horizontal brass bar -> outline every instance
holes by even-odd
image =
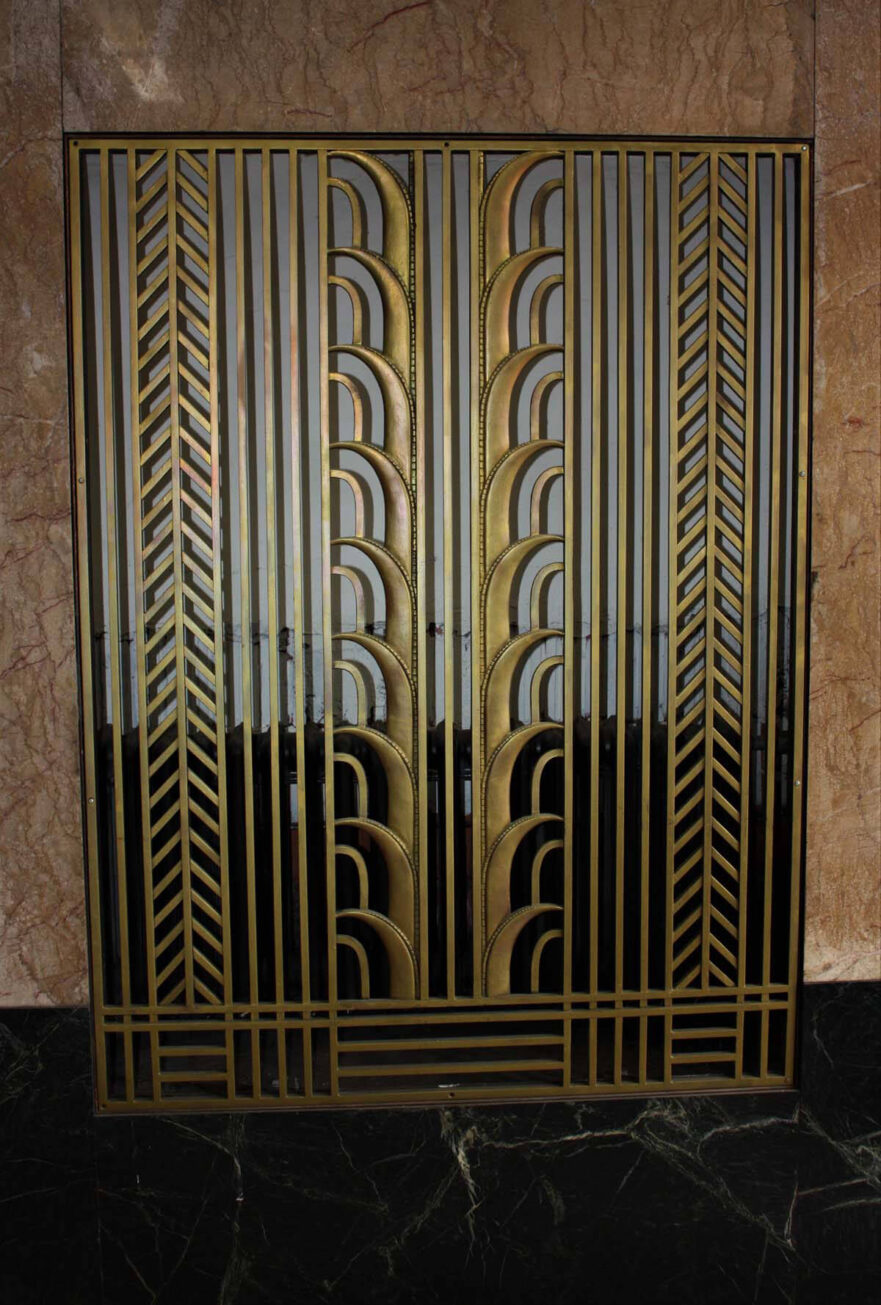
[[[429,1050],[454,1048],[495,1047],[511,1045],[510,1037],[474,1036],[466,1038],[398,1039],[374,1040],[341,1040],[339,1045],[341,1053],[354,1053],[384,1051]],[[561,1045],[564,1041],[563,1036],[521,1035],[516,1038],[517,1047]]]
[[[499,1062],[488,1061],[478,1062],[458,1061],[439,1064],[403,1063],[388,1065],[342,1066],[338,1069],[340,1077],[383,1077],[394,1076],[475,1073],[494,1073],[550,1071],[560,1071],[563,1067],[562,1060],[508,1060]]]
[[[439,136],[293,136],[269,134],[254,136],[202,136],[173,138],[176,149],[203,152],[209,144],[218,151],[285,151],[294,145],[303,153],[338,149],[391,153],[417,150],[438,151],[448,147],[451,151],[491,153],[530,151],[547,147],[547,137]],[[569,151],[598,151],[611,155],[622,149],[631,154],[668,154],[676,149],[705,155],[709,153],[770,156],[807,153],[812,147],[807,141],[777,139],[740,141],[694,138],[684,141],[680,138],[555,137],[550,148],[561,155]],[[133,144],[140,150],[165,150],[170,142],[168,137],[123,138],[78,133],[68,137],[72,151],[100,150],[123,151]]]
[[[445,1089],[411,1089],[395,1091],[345,1092],[336,1100],[328,1093],[302,1097],[279,1099],[295,1102],[298,1109],[329,1109],[344,1103],[346,1108],[362,1106],[366,1108],[388,1105],[430,1104],[439,1098],[454,1099],[459,1103],[480,1102],[484,1103],[553,1100],[574,1101],[587,1097],[613,1098],[650,1095],[673,1098],[697,1094],[702,1095],[786,1090],[793,1087],[793,1080],[783,1075],[745,1076],[735,1085],[730,1077],[707,1074],[692,1077],[678,1076],[674,1087],[664,1080],[650,1078],[643,1083],[620,1082],[576,1083],[564,1088],[545,1083],[537,1085],[524,1082],[511,1087],[492,1086]],[[275,1098],[262,1096],[257,1098],[237,1094],[222,1098],[198,1096],[188,1097],[182,1094],[162,1101],[162,1108],[197,1113],[261,1110],[271,1107]],[[131,1101],[104,1101],[98,1110],[100,1114],[127,1115],[155,1112],[156,1104],[151,1100],[136,1097]]]

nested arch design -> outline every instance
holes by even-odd
[[[370,655],[361,662],[336,656],[333,668],[353,680],[358,698],[355,720],[333,719],[333,762],[355,771],[359,810],[336,818],[372,833],[373,862],[380,860],[389,904],[382,910],[375,908],[371,862],[360,860],[359,906],[337,910],[336,938],[359,959],[359,991],[339,994],[367,998],[375,991],[377,967],[388,974],[389,996],[413,998],[418,988],[416,876],[418,872],[415,705],[414,625],[415,619],[413,501],[411,458],[414,407],[411,350],[413,304],[410,290],[411,204],[398,176],[383,162],[342,151],[328,153],[326,191],[322,199],[328,210],[328,370],[329,383],[347,392],[353,410],[349,438],[331,427],[328,431],[330,476],[326,491],[334,518],[347,519],[338,501],[344,486],[352,498],[348,531],[329,540],[332,558],[344,548],[362,560],[362,566],[332,562],[331,575],[349,584],[354,601],[354,630],[339,626],[343,602],[331,603],[330,634],[335,648],[345,640]],[[343,195],[348,208],[350,242],[344,245],[337,237],[333,194]],[[382,610],[381,634],[368,618],[363,559],[369,563],[373,589],[371,611]],[[366,472],[381,500],[381,514],[364,512]],[[331,310],[331,297],[338,292],[347,296],[351,311],[344,325]],[[381,785],[385,793],[384,820],[371,815],[371,789]],[[374,402],[350,367],[354,358],[373,380]],[[367,700],[385,702],[384,720],[367,713]],[[336,861],[351,861],[353,849],[344,845],[333,850]],[[376,212],[372,224],[367,218],[367,199],[372,195]],[[342,469],[341,454],[363,471]],[[355,742],[364,759],[352,755]],[[357,924],[361,939],[349,932]],[[375,531],[380,514],[384,529]]]
[[[535,809],[514,818],[510,810],[510,776],[525,746],[548,746],[533,763],[539,777],[547,756],[566,754],[556,745],[560,730],[550,719],[542,687],[566,658],[552,647],[562,643],[564,610],[549,614],[541,601],[555,574],[563,574],[564,519],[549,523],[546,499],[555,480],[565,477],[565,431],[549,422],[549,393],[563,381],[561,343],[552,339],[546,309],[551,293],[562,284],[562,247],[547,244],[546,218],[549,199],[563,187],[563,159],[543,153],[512,158],[491,180],[483,200],[486,241],[485,287],[481,305],[484,360],[481,497],[483,502],[480,578],[481,749],[486,758],[480,793],[482,849],[486,859],[482,921],[481,979],[489,996],[512,990],[511,965],[515,945],[529,924],[540,922],[542,928],[532,945],[530,975],[537,987],[541,954],[550,939],[562,938],[559,922],[564,902],[541,899],[541,872],[530,875],[531,899],[516,907],[510,898],[513,859],[526,834],[538,833],[541,840],[532,861],[540,867],[548,841],[558,844],[563,815]],[[553,159],[555,173],[530,194],[526,186],[531,172]],[[516,236],[518,203],[527,203],[529,243],[520,248]],[[528,583],[529,625],[521,629],[517,618],[521,584]],[[529,441],[519,442],[518,401],[525,401],[529,412]],[[531,662],[525,688],[529,706],[520,721],[518,692],[525,662]],[[528,534],[518,530],[518,496],[525,493],[528,508]],[[529,319],[529,338],[521,344],[518,326],[521,306]],[[540,809],[541,783],[531,786]],[[536,476],[529,471],[541,459],[542,468]]]

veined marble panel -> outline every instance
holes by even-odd
[[[85,999],[86,972],[71,524],[64,277],[64,240],[58,6],[53,0],[8,0],[0,6],[0,348],[0,560],[0,1005],[65,1003]]]
[[[771,5],[755,0],[662,0],[644,5],[613,0],[420,0],[396,5],[393,0],[290,0],[244,5],[223,0],[64,0],[64,111],[67,130],[244,131],[435,131],[802,135],[811,133],[813,37],[810,0]]]
[[[881,974],[881,6],[877,0],[821,0],[817,31],[817,99],[812,557],[805,970],[807,980],[878,978]]]

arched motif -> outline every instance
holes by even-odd
[[[347,858],[354,866],[357,874],[359,906],[360,909],[367,909],[369,905],[369,881],[367,865],[362,853],[358,848],[345,844],[337,843],[337,857]]]
[[[405,934],[386,916],[371,910],[347,909],[337,912],[337,921],[357,920],[371,929],[382,944],[388,962],[390,982],[390,995],[395,998],[412,999],[416,996],[416,979],[417,971],[415,954]],[[351,935],[341,931],[337,934],[339,942],[351,946],[355,941]]]
[[[530,368],[541,359],[560,353],[559,345],[542,343],[514,351],[504,358],[488,379],[481,396],[481,414],[487,466],[490,470],[511,447],[512,419],[515,415],[514,401],[516,392]],[[537,439],[541,435],[536,412],[536,422],[531,424],[530,435]]]
[[[522,283],[533,267],[542,262],[559,256],[561,250],[552,248],[539,248],[526,250],[513,256],[496,271],[486,290],[483,306],[485,325],[487,369],[492,370],[507,357],[515,343],[511,336],[511,324],[512,312]],[[529,344],[534,347],[542,343],[532,334]]]
[[[562,846],[561,838],[544,840],[533,858],[530,902],[513,903],[511,877],[515,855],[527,836],[563,821],[559,814],[541,810],[541,780],[548,764],[564,755],[559,747],[544,748],[533,761],[530,749],[561,727],[544,716],[544,691],[550,677],[566,658],[542,652],[543,643],[563,636],[547,619],[545,597],[555,576],[566,573],[559,556],[564,537],[549,529],[547,502],[552,485],[565,476],[566,442],[548,428],[548,401],[563,372],[553,361],[563,350],[546,338],[546,309],[553,292],[565,282],[559,270],[562,250],[548,243],[547,208],[551,198],[563,185],[563,168],[540,181],[528,204],[529,246],[515,247],[515,206],[532,168],[560,157],[546,151],[512,158],[493,178],[483,199],[485,276],[481,305],[482,354],[481,431],[483,453],[480,589],[480,720],[475,755],[485,761],[480,783],[479,848],[483,894],[481,971],[488,996],[510,992],[510,964],[515,943],[531,920],[561,911],[562,904],[540,900],[541,868],[550,849]],[[511,782],[517,763],[530,765],[531,812],[512,815]],[[528,675],[529,720],[514,720],[514,688]],[[531,959],[532,991],[538,987],[543,949],[561,930],[542,933]],[[516,322],[523,295],[528,297],[529,341],[519,345]],[[522,439],[518,426],[520,403],[528,405],[528,440]],[[552,450],[558,461],[531,471],[536,458]],[[528,601],[529,627],[518,625],[522,594]],[[525,509],[529,533],[520,538],[524,516],[517,506],[526,494]]]
[[[540,972],[541,960],[545,949],[549,942],[563,940],[563,929],[550,929],[543,933],[537,941],[534,947],[531,961],[530,978],[530,992],[535,993],[540,992]]]
[[[330,177],[328,183],[330,187],[337,188],[345,195],[349,202],[351,211],[352,233],[352,247],[363,248],[365,222],[363,198],[354,186],[344,179]]]
[[[368,837],[381,858],[387,878],[388,915],[371,906],[370,862],[345,843],[337,843],[338,855],[356,861],[359,877],[359,907],[336,912],[339,942],[354,949],[362,968],[362,994],[369,993],[371,951],[346,930],[357,920],[386,955],[392,997],[414,997],[418,984],[419,925],[416,887],[417,817],[415,717],[413,492],[412,473],[413,400],[411,371],[412,307],[410,292],[411,216],[409,198],[392,170],[372,155],[342,150],[327,153],[325,205],[335,189],[345,195],[352,210],[352,244],[327,248],[327,286],[343,288],[354,304],[352,341],[327,339],[327,384],[345,387],[352,399],[352,439],[341,439],[333,428],[326,431],[328,453],[362,460],[373,494],[381,493],[384,530],[376,535],[379,513],[365,513],[366,474],[330,465],[326,492],[330,499],[345,484],[355,496],[354,534],[331,537],[332,574],[353,585],[356,609],[355,630],[330,629],[330,638],[336,647],[344,641],[364,649],[372,670],[350,658],[334,656],[334,668],[354,678],[358,702],[357,722],[334,721],[334,762],[348,764],[356,774],[359,799],[356,814],[334,820],[334,830],[356,829],[360,838]],[[353,277],[337,274],[342,259],[351,259],[376,288],[382,321],[371,321],[368,344],[361,289]],[[367,718],[367,674],[380,678],[373,686],[376,695],[384,690],[387,716],[379,724]],[[378,390],[370,390],[347,370],[347,357],[370,371]],[[384,610],[385,622],[376,630],[366,622],[367,580],[374,609]],[[379,808],[371,798],[370,783],[380,776],[388,799]],[[380,199],[380,225],[367,216],[367,191]],[[365,438],[365,404],[370,401],[370,439]],[[334,175],[335,164],[344,162],[346,177]],[[364,571],[351,557],[362,555]],[[346,565],[337,559],[344,548]]]
[[[338,933],[338,944],[353,951],[358,962],[361,989],[360,996],[362,1000],[370,999],[371,993],[370,974],[369,963],[365,947],[359,940],[350,935],[343,933]]]
[[[376,380],[382,396],[383,408],[382,448],[393,461],[402,475],[408,479],[411,453],[412,423],[412,410],[410,396],[403,378],[388,359],[380,352],[364,345],[349,343],[336,343],[329,346],[329,352],[337,361],[348,354],[358,359],[369,368]]]

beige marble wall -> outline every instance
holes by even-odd
[[[881,254],[878,247],[881,228],[881,119],[881,6],[877,0],[822,0],[818,10],[816,73],[816,137],[815,292],[812,559],[813,582],[808,796],[805,972],[810,979],[867,978],[881,976],[881,546],[881,348]]]
[[[771,4],[750,0],[428,0],[159,0],[64,0],[64,111],[67,130],[328,130],[679,133],[799,135],[811,133],[813,42],[810,0]]]
[[[429,0],[0,0],[3,116],[0,144],[0,346],[3,358],[0,478],[0,1004],[79,1002],[85,991],[82,859],[79,822],[66,413],[61,186],[61,130],[517,131],[805,136],[814,130],[814,24],[809,0]],[[818,574],[812,653],[814,665],[806,958],[808,976],[876,974],[869,928],[878,839],[877,626],[871,626],[877,589],[878,464],[867,451],[877,445],[877,355],[873,362],[870,316],[877,308],[877,161],[870,121],[878,74],[872,62],[878,0],[819,0],[818,92],[819,158],[815,568]]]
[[[0,1004],[77,1002],[85,998],[84,914],[70,514],[64,283],[64,248],[58,5],[52,0],[4,0],[0,5],[0,386],[0,985]]]

